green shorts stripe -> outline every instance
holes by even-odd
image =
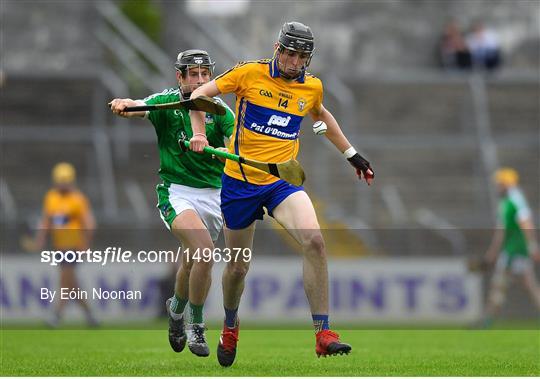
[[[171,204],[169,200],[169,193],[170,183],[163,183],[156,186],[156,191],[158,198],[157,208],[159,209],[160,216],[170,231],[172,227],[172,223],[177,215],[175,210]]]

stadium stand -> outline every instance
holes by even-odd
[[[311,9],[293,6],[293,11],[312,21],[314,30],[335,30],[345,51],[337,50],[333,39],[319,32],[320,44],[311,70],[319,72],[327,85],[326,104],[343,121],[343,129],[372,161],[376,170],[376,185],[369,190],[359,185],[345,161],[320,138],[311,134],[309,121],[305,121],[300,159],[308,174],[307,189],[320,201],[329,220],[360,229],[364,226],[376,230],[407,225],[424,230],[416,218],[418,210],[426,209],[455,228],[487,228],[493,224],[492,209],[487,192],[489,180],[481,153],[475,106],[468,76],[447,75],[434,70],[434,62],[426,46],[435,46],[435,34],[426,31],[433,26],[420,19],[413,6],[406,2],[397,2],[395,6],[369,3],[359,13],[352,1],[338,11],[329,6],[326,17],[313,18]],[[6,35],[11,35],[4,48],[11,53],[3,57],[6,81],[0,95],[2,163],[1,174],[14,198],[17,211],[17,225],[25,225],[39,213],[42,195],[48,185],[50,168],[59,160],[71,160],[79,170],[79,182],[92,200],[101,226],[121,226],[124,220],[136,220],[139,226],[160,231],[160,221],[154,211],[158,161],[153,129],[143,121],[129,122],[120,134],[113,118],[108,114],[104,99],[130,93],[112,93],[114,87],[100,76],[104,70],[115,70],[127,90],[137,80],[110,51],[93,37],[105,22],[88,1],[57,2],[54,7],[35,2],[12,2],[3,7]],[[539,145],[537,137],[539,121],[538,76],[486,77],[487,112],[499,163],[516,167],[522,172],[524,189],[534,210],[540,207],[538,169]],[[253,2],[245,19],[240,16],[218,19],[212,32],[226,30],[238,39],[243,38],[245,30],[254,30],[238,54],[227,46],[219,47],[216,38],[199,32],[203,18],[192,17],[180,26],[170,16],[181,4],[161,1],[165,22],[164,31],[178,33],[164,37],[164,54],[172,57],[187,42],[208,46],[222,70],[236,59],[268,57],[274,36],[266,32],[282,22],[281,18],[267,11],[265,4]],[[530,35],[521,33],[518,23],[532,24],[530,12],[509,2],[500,2],[487,14],[463,1],[471,16],[480,15],[500,26],[503,37],[513,30],[517,40],[505,44],[506,51],[520,53],[522,44],[529,43]],[[345,107],[332,89],[333,78],[326,78],[328,67],[335,65],[340,81],[353,94],[354,108]],[[405,220],[396,220],[390,204],[382,197],[382,188],[397,188],[397,200],[405,209]],[[508,60],[506,69],[512,72],[512,61],[521,71],[536,67],[535,55],[526,50],[522,55]],[[364,23],[382,10],[401,14],[397,24],[380,19]],[[427,13],[434,15],[434,27],[444,22],[444,10],[428,6]],[[501,8],[512,10],[513,20],[504,23],[495,16]],[[375,244],[383,239],[374,232],[372,250],[396,253]],[[448,241],[438,239],[437,252],[449,254]],[[29,15],[30,22],[25,33],[18,33],[17,25]],[[486,244],[485,239],[468,239],[475,250]],[[139,86],[132,97],[156,90]],[[103,185],[109,176],[114,191],[111,195]],[[401,41],[384,42],[387,35],[400,35]],[[458,6],[444,3],[451,15],[457,13]],[[266,8],[267,19],[256,18]],[[343,30],[338,24],[351,25],[350,30]],[[111,156],[109,167],[103,151]],[[87,73],[79,77],[72,70]],[[137,188],[128,194],[127,186]],[[254,56],[241,56],[246,51]],[[114,197],[113,206],[107,196]],[[140,204],[141,194],[145,205]]]

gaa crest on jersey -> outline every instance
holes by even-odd
[[[186,147],[184,145],[184,141],[187,140],[187,136],[184,130],[180,130],[178,134],[177,135],[177,139],[178,145],[180,149],[180,157],[186,151]]]
[[[298,101],[298,109],[301,113],[303,111],[306,105],[307,101],[303,98],[299,98]]]
[[[185,131],[183,130],[179,130],[177,136],[178,141],[181,142],[179,141],[187,139],[187,135]]]

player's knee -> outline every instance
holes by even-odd
[[[230,276],[231,277],[235,280],[240,280],[244,279],[247,274],[248,270],[248,266],[246,265],[239,264],[235,264],[233,265],[229,265],[228,268],[228,272]]]
[[[213,264],[213,260],[210,260],[207,262],[203,260],[201,260],[193,263],[193,267],[196,267],[198,271],[203,271],[208,272],[212,270]]]
[[[302,246],[305,253],[322,257],[326,256],[325,255],[325,245],[323,237],[320,233],[314,233],[306,237],[302,243]]]

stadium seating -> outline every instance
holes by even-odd
[[[323,35],[311,69],[322,77],[328,87],[325,75],[330,65],[354,94],[354,108],[344,108],[328,90],[324,102],[341,122],[346,135],[373,163],[376,173],[375,185],[369,189],[359,184],[351,169],[337,152],[310,130],[310,119],[304,122],[300,158],[308,177],[306,187],[320,205],[328,222],[345,223],[358,228],[357,220],[374,229],[399,226],[381,193],[384,188],[395,187],[403,205],[408,225],[417,228],[416,212],[424,207],[452,225],[463,228],[484,228],[492,224],[492,210],[487,193],[489,181],[480,154],[474,107],[466,78],[430,72],[434,62],[429,50],[437,38],[436,33],[426,32],[415,7],[405,2],[391,9],[389,5],[365,4],[362,12],[357,12],[356,2],[344,2],[337,18],[333,5],[327,5],[328,17],[311,17],[309,6],[303,11],[316,30],[333,30],[340,35],[339,44]],[[0,93],[3,135],[0,141],[2,149],[2,175],[14,197],[19,219],[25,221],[39,213],[42,197],[49,184],[50,169],[58,160],[69,160],[77,166],[81,188],[89,195],[102,225],[120,225],[128,219],[146,227],[160,228],[160,221],[153,212],[146,221],[134,209],[133,198],[126,193],[126,186],[135,184],[144,196],[146,207],[154,212],[158,159],[153,130],[145,121],[132,121],[127,137],[130,154],[127,162],[119,159],[121,146],[115,143],[114,119],[100,100],[104,88],[91,72],[111,63],[92,35],[97,25],[92,6],[78,2],[67,2],[33,7],[31,2],[6,4],[10,17],[6,19],[6,47],[12,53],[5,56],[6,81]],[[489,117],[500,163],[515,167],[521,172],[524,189],[534,210],[539,205],[538,168],[539,149],[537,136],[539,121],[538,84],[522,81],[498,80],[496,76],[487,80]],[[282,15],[269,13],[268,4],[253,3],[248,20],[257,20],[256,15],[265,12],[269,16],[259,23],[236,17],[219,19],[218,24],[238,37],[247,29],[253,30],[244,47],[254,56],[236,56],[236,52],[217,46],[189,20],[179,25],[173,15],[179,3],[163,2],[165,30],[182,34],[178,37],[168,34],[164,40],[167,55],[189,42],[206,46],[223,69],[223,62],[267,56],[274,36],[267,30],[280,22]],[[112,146],[113,168],[119,211],[115,217],[108,215],[101,186],[102,175],[94,138],[97,130],[105,131]],[[365,73],[378,67],[383,71],[393,65],[419,69],[419,80],[408,77],[406,71],[390,80]],[[501,4],[485,15],[488,19],[505,6],[515,11],[517,22],[527,19],[527,9]],[[382,11],[401,14],[391,24],[372,16]],[[17,24],[27,20],[29,10],[32,15],[25,33],[15,33]],[[58,25],[43,33],[41,19],[45,18]],[[339,26],[345,24],[352,26],[348,32]],[[436,14],[443,11],[434,8],[427,11]],[[408,49],[413,38],[417,47]],[[452,15],[452,6],[444,5]],[[337,45],[351,48],[338,50]]]

